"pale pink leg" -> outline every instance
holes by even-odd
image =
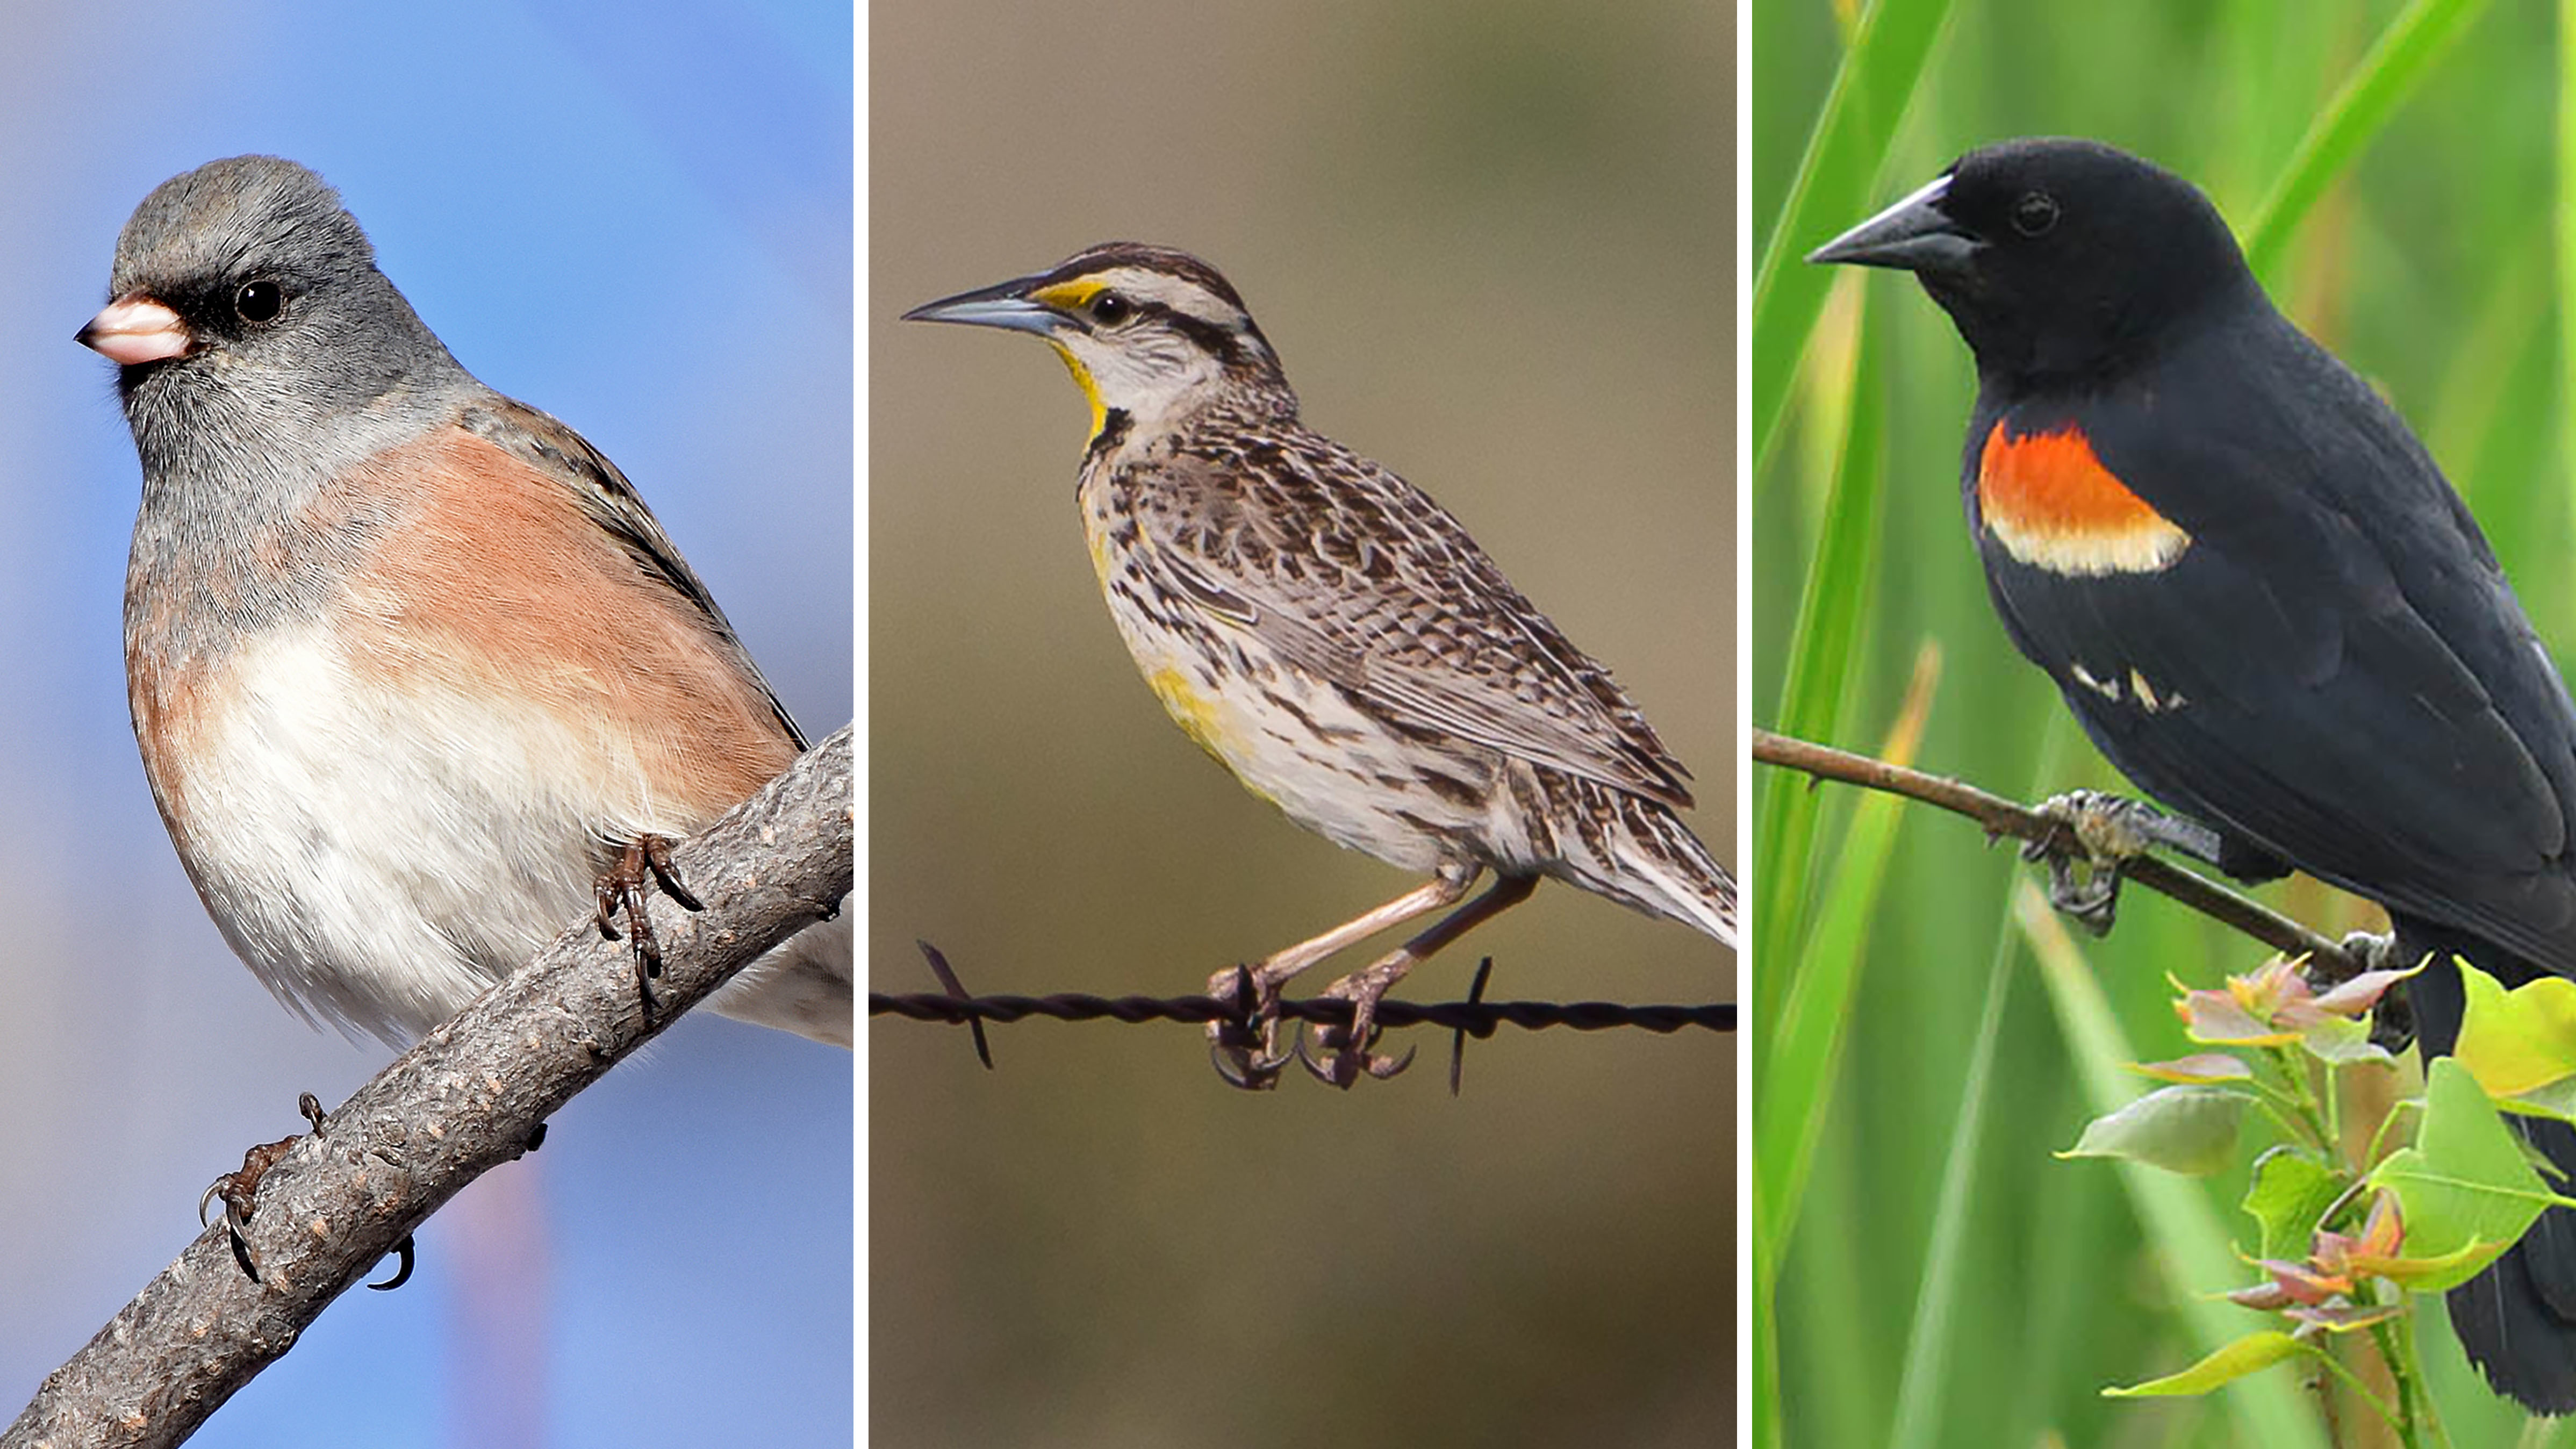
[[[1325,1027],[1317,1033],[1324,1060],[1316,1075],[1346,1088],[1362,1069],[1379,1078],[1391,1077],[1410,1063],[1411,1053],[1398,1060],[1375,1055],[1367,1050],[1377,1004],[1391,987],[1413,968],[1480,924],[1530,897],[1539,880],[1536,876],[1502,876],[1485,893],[1406,942],[1395,951],[1328,987],[1325,996],[1352,1000],[1355,1016],[1350,1028]]]
[[[1255,1017],[1263,1032],[1260,1054],[1228,1038],[1228,1023],[1210,1022],[1207,1033],[1219,1060],[1219,1072],[1238,1085],[1255,1088],[1269,1087],[1292,1053],[1278,1050],[1275,1005],[1282,985],[1315,963],[1388,928],[1453,904],[1463,898],[1481,870],[1477,866],[1447,869],[1427,883],[1340,925],[1276,952],[1247,967],[1227,968],[1210,977],[1208,994],[1222,999],[1234,993],[1240,972],[1249,975],[1255,999]]]

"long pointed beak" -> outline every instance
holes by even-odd
[[[1062,315],[1024,295],[1035,279],[1021,278],[927,303],[904,313],[901,320],[937,322],[994,327],[1043,335],[1053,332]]]
[[[1956,225],[1943,208],[1951,178],[1947,173],[1806,255],[1809,263],[1866,265],[1921,272],[1955,272],[1964,270],[1986,243]]]
[[[187,354],[194,342],[181,318],[170,307],[139,293],[130,293],[107,306],[77,333],[75,340],[122,365],[133,366]]]

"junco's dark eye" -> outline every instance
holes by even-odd
[[[1133,315],[1134,307],[1129,301],[1114,291],[1103,291],[1096,296],[1089,305],[1089,310],[1094,321],[1103,325],[1117,325]]]
[[[2043,191],[2032,191],[2025,194],[2016,202],[2011,217],[2014,228],[2024,237],[2037,237],[2052,229],[2059,217],[2060,207],[2049,194]]]
[[[243,285],[238,292],[235,300],[236,310],[243,319],[255,323],[263,323],[276,319],[283,306],[283,292],[276,283],[266,280],[256,280]]]

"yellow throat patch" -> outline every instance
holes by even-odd
[[[1107,411],[1091,371],[1062,343],[1049,339],[1050,343],[1061,359],[1089,404],[1090,412],[1090,430],[1085,441],[1086,448],[1099,437],[1106,424]]]
[[[1062,343],[1050,338],[1050,345],[1054,347],[1089,404],[1091,412],[1091,426],[1086,445],[1099,436],[1106,423],[1106,409],[1091,371]],[[1048,307],[1063,311],[1077,310],[1105,288],[1105,283],[1090,278],[1078,278],[1029,293],[1030,299]]]

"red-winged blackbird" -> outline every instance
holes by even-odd
[[[1996,607],[2017,647],[2050,675],[2096,745],[2129,779],[2218,833],[2220,864],[2242,876],[2294,866],[2384,905],[2403,960],[2433,955],[2409,992],[2424,1052],[2450,1051],[2463,1013],[2454,951],[2509,984],[2576,970],[2576,709],[2473,519],[2407,426],[2366,384],[2274,310],[2214,207],[2189,182],[2091,141],[2021,139],[1968,153],[1939,178],[1809,258],[1911,270],[1974,351],[1980,386],[1964,452],[1964,504]],[[2495,1388],[2539,1412],[2576,1411],[2576,1212],[2554,1208],[2500,1261],[2449,1297],[2458,1337]],[[2527,1119],[2521,1127],[2563,1175],[2576,1168],[2576,1130]]]

